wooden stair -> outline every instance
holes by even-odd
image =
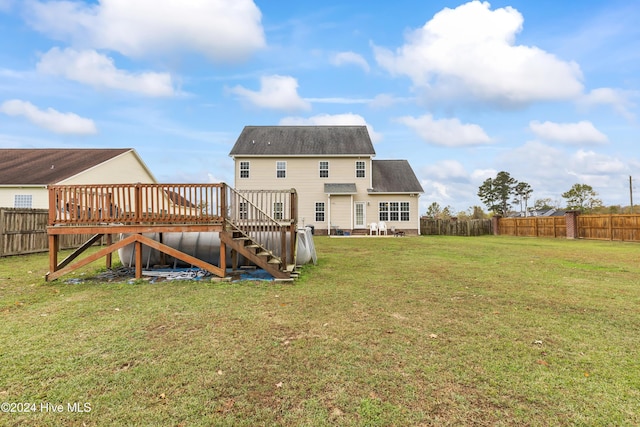
[[[257,266],[263,269],[277,279],[291,279],[295,265],[288,265],[278,256],[268,249],[259,244],[241,230],[230,224],[230,229],[220,233],[220,240],[233,250],[242,255]]]

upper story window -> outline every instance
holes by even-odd
[[[286,173],[287,163],[284,161],[277,161],[276,164],[276,177],[279,178],[286,178]]]
[[[14,198],[14,208],[32,208],[32,195],[15,195]]]
[[[356,161],[356,178],[365,178],[366,174],[366,165],[364,161]]]
[[[327,161],[320,161],[319,164],[319,177],[322,178],[328,178],[329,176],[329,162]]]
[[[250,176],[250,162],[248,161],[241,161],[240,164],[240,178],[249,178]]]

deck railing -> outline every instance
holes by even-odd
[[[223,222],[227,209],[225,198],[227,186],[223,183],[211,184],[139,184],[69,185],[49,185],[49,225],[74,225],[85,224],[89,225],[109,223],[132,224],[150,223],[161,224],[218,223]]]

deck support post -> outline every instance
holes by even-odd
[[[143,245],[140,241],[136,241],[135,244],[135,278],[138,279],[142,278],[142,249]]]
[[[226,245],[221,239],[220,241],[220,245],[219,262],[219,266],[222,271],[222,278],[226,277]]]
[[[107,270],[112,268],[112,254],[111,252],[106,255],[106,266]],[[106,245],[107,247],[112,245],[113,243],[113,235],[111,234],[105,234],[106,238]]]
[[[49,272],[56,272],[58,263],[59,239],[59,235],[48,235],[49,251]],[[48,280],[49,274],[45,275],[45,280]]]

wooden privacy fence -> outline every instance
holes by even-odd
[[[555,216],[551,217],[537,217],[515,218],[499,218],[498,223],[498,234],[503,235],[526,237],[567,237],[566,226],[566,220],[565,216]]]
[[[420,221],[420,225],[421,235],[437,235],[460,236],[476,236],[493,234],[491,219],[460,220],[446,219],[432,219],[423,217]]]
[[[503,218],[495,217],[496,227],[496,234],[523,237],[546,237],[575,238],[640,242],[640,214],[580,215],[576,212],[569,211],[564,216],[544,217],[512,218]]]
[[[577,237],[587,239],[608,240],[631,241],[637,242],[640,241],[640,215],[636,214],[610,214],[608,215],[586,215],[577,217]]]
[[[7,256],[43,252],[48,251],[48,238],[46,230],[49,213],[47,209],[28,209],[0,208],[0,257]],[[60,240],[61,249],[67,249],[76,248],[80,246],[88,239],[89,235],[64,235]]]

